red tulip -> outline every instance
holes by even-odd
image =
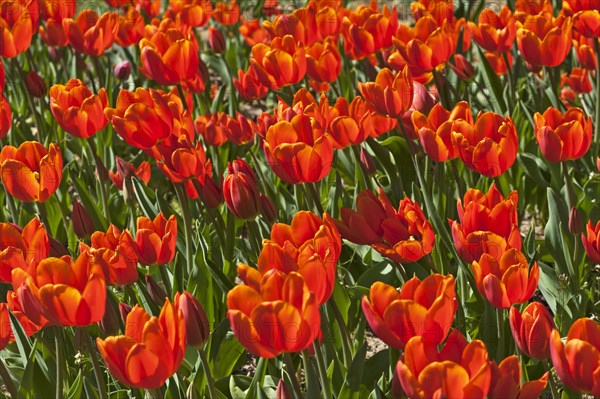
[[[9,102],[5,95],[2,91],[2,86],[0,86],[0,139],[3,139],[8,133],[11,128],[12,124],[12,113]]]
[[[535,135],[543,155],[547,159],[551,162],[558,162],[578,159],[585,155],[591,146],[593,133],[592,121],[590,117],[586,117],[585,113],[580,108],[572,108],[563,113],[554,108],[550,107],[542,114],[538,113],[534,114]]]
[[[28,9],[27,5],[20,1],[8,0],[0,0],[0,57],[12,58],[25,51],[29,48],[31,42],[32,36],[37,30],[38,23],[37,19],[38,11]],[[37,7],[37,1],[29,3]]]
[[[253,68],[249,68],[248,72],[244,72],[242,69],[238,70],[238,74],[237,79],[233,77],[233,82],[241,98],[246,101],[251,101],[264,98],[268,92],[268,87],[262,84],[255,73]]]
[[[237,217],[241,219],[252,220],[260,213],[260,201],[259,190],[256,176],[252,170],[246,162],[238,158],[239,159],[227,165],[229,173],[225,179],[223,185],[223,193],[226,204],[232,213]]]
[[[347,13],[342,22],[342,32],[344,39],[344,47],[346,55],[351,59],[361,59],[372,56],[377,52],[381,50],[392,46],[392,38],[398,27],[399,22],[397,10],[395,6],[390,12],[385,4],[380,13],[376,3],[371,2],[369,6],[363,4],[359,5],[356,9]]]
[[[420,336],[428,344],[437,345],[444,341],[452,325],[457,306],[454,277],[450,275],[446,276],[434,274],[421,281],[416,276],[406,282],[399,292],[396,288],[381,282],[376,282],[371,286],[369,298],[365,295],[362,300],[362,309],[369,324],[375,334],[387,344],[395,348],[403,349],[412,337]]]
[[[138,257],[134,240],[130,233],[126,230],[122,232],[115,226],[111,224],[106,232],[96,232],[92,234],[91,239],[92,248],[89,251],[94,258],[94,262],[101,265],[105,273],[106,279],[109,284],[127,285],[136,282],[138,278],[137,267]],[[85,250],[84,245],[81,249]]]
[[[584,69],[575,67],[573,68],[569,74],[563,73],[561,80],[561,87],[565,85],[569,86],[578,94],[584,94],[589,93],[593,90],[592,86],[588,71]]]
[[[273,90],[277,90],[287,85],[298,83],[304,76],[306,72],[306,58],[304,45],[301,43],[297,43],[291,35],[287,35],[283,37],[277,37],[273,39],[270,45],[259,43],[253,46],[250,63],[258,80],[264,85]]]
[[[596,226],[594,226],[591,219],[586,226],[586,232],[582,234],[582,241],[587,255],[591,262],[596,264],[600,264],[600,221],[597,222]],[[598,168],[600,172],[600,161],[598,161]]]
[[[167,221],[161,211],[153,220],[146,217],[138,217],[136,225],[136,245],[138,256],[138,260],[141,264],[146,266],[153,265],[165,265],[170,263],[174,259],[177,237],[177,222],[175,215],[171,215]]]
[[[516,25],[516,21],[510,9],[506,5],[497,14],[491,8],[485,8],[479,16],[478,24],[471,22],[467,23],[473,35],[473,39],[484,49],[488,51],[500,53],[505,53],[511,50],[515,41],[517,29]]]
[[[595,397],[600,397],[600,323],[588,318],[582,318],[575,321],[570,328],[564,344],[561,338],[560,334],[557,330],[553,330],[550,340],[550,348],[552,360],[555,369],[559,377],[568,388],[580,393],[588,393]]]
[[[544,305],[538,302],[531,302],[524,310],[521,315],[516,307],[511,307],[509,319],[513,337],[520,351],[530,357],[535,358],[540,360],[544,360],[550,357],[550,335],[555,326],[553,319],[550,313]]]
[[[547,371],[540,379],[527,381],[521,385],[521,366],[517,356],[512,355],[506,358],[498,365],[494,361],[492,364],[492,381],[488,398],[491,399],[536,399],[540,397],[546,387],[549,375]]]
[[[115,12],[107,12],[100,16],[92,9],[87,9],[80,12],[76,19],[68,18],[64,18],[62,21],[63,28],[70,44],[75,50],[90,56],[102,56],[106,50],[114,43],[118,27],[119,15]]]
[[[366,101],[371,107],[382,115],[397,118],[401,117],[411,107],[414,92],[412,78],[409,69],[405,67],[402,71],[395,74],[385,67],[378,74],[375,82],[363,83],[359,82],[359,89]]]
[[[203,307],[193,295],[186,291],[186,292],[176,294],[174,301],[176,308],[180,310],[185,321],[186,329],[187,344],[196,347],[202,347],[208,339],[210,335],[210,326],[205,312]]]
[[[517,42],[519,50],[524,59],[530,64],[536,66],[547,66],[552,67],[560,65],[565,59],[571,49],[572,33],[572,18],[561,16],[555,19],[551,15],[547,16],[539,14],[528,16],[524,23],[519,25],[517,32]]]
[[[10,318],[7,303],[0,303],[0,351],[6,347],[10,341],[12,336],[12,331]]]
[[[34,218],[22,229],[10,223],[0,223],[0,282],[12,283],[12,270],[16,268],[26,269],[32,264],[36,264],[49,256],[50,250],[50,246],[48,237],[45,227],[41,224],[39,220]]]
[[[183,360],[186,349],[186,329],[185,320],[181,311],[167,299],[158,317],[148,315],[143,308],[136,305],[128,315],[125,325],[125,335],[111,336],[104,340],[97,338],[98,349],[111,374],[122,383],[135,388],[154,389],[160,388],[179,368]]]

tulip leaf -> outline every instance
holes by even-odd
[[[376,353],[368,359],[366,360],[364,369],[362,379],[363,384],[368,388],[373,387],[377,387],[377,382],[384,374],[388,372],[390,365],[390,359],[389,352],[386,348]]]
[[[498,76],[489,63],[482,50],[478,47],[477,47],[479,59],[484,68],[481,72],[486,86],[489,89],[492,100],[492,105],[496,113],[503,114],[507,113],[507,107],[504,100],[503,93],[503,86]]]
[[[365,396],[361,396],[362,389],[361,388],[363,377],[363,371],[365,364],[367,349],[367,343],[364,342],[356,354],[346,374],[346,378],[343,386],[338,396],[340,398],[360,398]]]
[[[137,201],[145,216],[152,219],[158,214],[158,210],[154,204],[157,203],[150,198],[154,196],[154,194],[152,191],[148,189],[146,185],[142,183],[138,178],[132,177],[131,180],[134,190],[135,197]]]
[[[212,359],[213,375],[216,380],[230,375],[234,369],[239,360],[246,352],[242,344],[237,339],[233,333],[229,331],[229,319],[224,319],[219,324],[212,334],[212,338],[210,352],[210,359]]]
[[[568,212],[563,199],[554,191],[550,187],[547,190],[547,195],[549,218],[544,230],[546,246],[553,257],[556,266],[564,275],[569,275],[569,271],[567,267],[567,262],[565,258],[563,239],[563,235],[561,231],[561,220],[568,220]]]
[[[71,173],[71,178],[77,192],[85,209],[88,210],[90,215],[93,220],[96,227],[100,227],[103,232],[108,228],[108,223],[103,213],[99,207],[99,200],[92,198],[87,188],[89,185],[80,177],[74,176],[74,173]]]
[[[83,374],[81,369],[80,369],[77,375],[77,376],[69,388],[67,395],[68,399],[77,399],[82,397],[83,385]]]
[[[545,169],[545,165],[543,161],[539,158],[532,154],[523,152],[517,155],[517,160],[523,170],[527,176],[531,179],[537,184],[543,187],[549,187],[551,183],[547,181],[542,174],[542,170]]]

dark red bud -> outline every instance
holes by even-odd
[[[261,213],[268,223],[272,223],[276,221],[278,216],[278,212],[276,207],[272,200],[267,196],[263,194],[260,194],[261,208]]]
[[[208,27],[208,41],[210,46],[213,51],[217,53],[221,53],[225,50],[226,44],[225,38],[219,29],[212,27]]]
[[[74,231],[77,236],[82,239],[86,238],[92,235],[95,231],[95,227],[92,218],[83,206],[79,200],[80,199],[75,199],[73,205],[73,210],[71,215],[71,219],[73,226]]]
[[[131,74],[131,70],[132,70],[130,62],[126,60],[124,60],[115,66],[114,71],[114,75],[117,79],[122,80],[124,80],[128,78]]]
[[[160,307],[166,302],[167,295],[163,288],[148,274],[146,274],[145,279],[148,292],[153,301]]]
[[[372,158],[368,152],[366,151],[364,147],[361,147],[360,152],[359,161],[364,172],[369,176],[373,176],[376,172],[377,171],[376,166]]]
[[[177,292],[175,299],[175,304],[182,313],[186,324],[187,343],[192,346],[197,347],[203,346],[210,336],[210,327],[206,313],[202,306],[195,297],[188,292],[184,292],[181,294]]]
[[[43,79],[38,72],[32,70],[27,73],[25,82],[27,89],[32,96],[37,98],[41,98],[46,96],[47,92],[47,86]]]
[[[572,208],[570,211],[568,224],[569,230],[572,234],[578,235],[584,232],[585,228],[585,225],[582,219],[581,212],[576,208]]]

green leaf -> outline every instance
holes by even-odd
[[[364,368],[367,350],[367,345],[365,341],[356,354],[348,370],[344,384],[338,396],[340,398],[347,398],[358,399],[365,396],[361,396],[361,388],[363,377],[363,368]]]
[[[498,76],[490,65],[481,49],[477,47],[480,62],[481,62],[484,68],[481,72],[486,87],[490,88],[490,96],[492,100],[492,105],[496,113],[503,114],[507,113],[507,107],[503,95],[503,85]]]

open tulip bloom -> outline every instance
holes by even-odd
[[[415,0],[404,2],[321,0],[284,1],[196,0],[101,0],[95,3],[71,0],[0,0],[0,396],[10,398],[263,398],[574,399],[600,395],[600,0],[515,0],[497,6],[485,1]]]

